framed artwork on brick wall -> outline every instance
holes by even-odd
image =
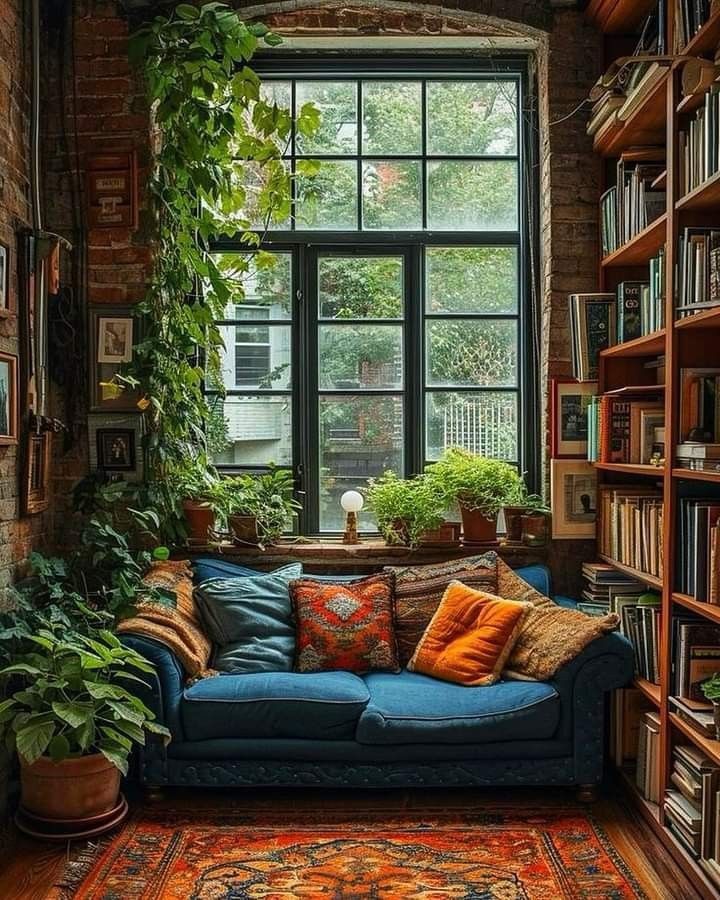
[[[39,433],[31,432],[28,437],[26,445],[27,456],[24,466],[23,501],[23,507],[25,515],[32,515],[45,511],[49,506],[50,472],[52,437],[51,432],[43,432]]]
[[[9,353],[0,352],[0,445],[16,444],[18,440],[18,357]]]
[[[13,306],[11,292],[10,273],[11,255],[10,247],[0,240],[0,315],[5,315],[10,314],[13,310]]]
[[[597,472],[593,465],[585,460],[551,460],[552,533],[553,539],[590,539],[595,537],[597,512]]]
[[[88,444],[90,468],[94,470],[102,470],[112,477],[116,477],[133,482],[142,479],[144,470],[142,448],[142,417],[138,414],[129,414],[125,415],[113,413],[108,415],[92,414],[88,417]]]
[[[91,412],[130,412],[137,411],[137,404],[140,396],[137,391],[127,389],[119,390],[112,382],[113,377],[119,370],[122,364],[121,360],[128,361],[132,358],[132,347],[136,322],[129,307],[104,305],[90,307],[90,344],[89,375]]]

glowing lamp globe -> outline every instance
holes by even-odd
[[[343,543],[348,544],[356,544],[360,543],[357,527],[357,515],[363,507],[364,503],[364,499],[358,491],[352,490],[348,490],[341,496],[340,503],[342,508],[346,514],[346,519],[345,530],[343,536]]]

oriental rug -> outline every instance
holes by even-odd
[[[228,810],[141,810],[105,846],[89,871],[57,888],[51,898],[84,900],[293,900],[300,897],[333,900],[545,900],[623,900],[646,896],[603,830],[594,822],[590,813],[576,808],[552,809],[544,812],[494,811],[474,814],[409,811],[391,815],[365,812],[344,816],[327,811],[304,814],[295,809],[284,816],[264,813],[253,816]]]

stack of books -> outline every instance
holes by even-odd
[[[639,584],[635,589],[614,597],[611,603],[611,610],[620,616],[620,631],[631,642],[634,652],[636,674],[655,684],[660,684],[659,669],[659,644],[661,599],[660,595],[649,591]]]
[[[720,443],[720,368],[688,368],[680,369],[680,439],[682,443],[690,442],[700,444]],[[699,458],[700,451],[696,451]]]
[[[677,745],[673,750],[673,767],[670,778],[673,787],[665,792],[664,809],[669,827],[695,859],[715,857],[715,842],[718,837],[716,823],[720,769],[693,745]]]
[[[649,152],[645,149],[624,154],[617,163],[616,183],[601,196],[601,219],[603,252],[607,255],[630,240],[663,214],[666,209],[666,191],[656,184],[665,172],[665,161],[655,162],[633,158],[639,152],[641,156]]]
[[[643,714],[654,710],[654,707],[644,693],[635,687],[628,687],[614,692],[611,698],[611,733],[610,748],[613,760],[618,767],[633,766],[637,760],[639,741],[640,724]]]
[[[643,796],[651,802],[659,804],[660,798],[661,767],[660,762],[660,716],[655,710],[643,714],[640,720],[639,726],[636,777],[636,785]]]
[[[605,615],[612,611],[617,611],[615,604],[615,599],[644,593],[647,589],[637,580],[625,575],[614,567],[608,564],[600,562],[583,563],[582,572],[586,583],[582,593],[582,599],[577,605],[578,609],[590,615]]]
[[[664,400],[659,396],[663,390],[658,387],[654,391],[649,388],[639,397],[629,391],[611,392],[592,398],[588,406],[588,460],[605,463],[650,464],[655,457],[660,458],[662,452],[658,446],[658,432],[664,432]]]
[[[718,125],[720,114],[720,85],[715,81],[705,93],[703,106],[695,113],[686,130],[680,131],[678,152],[679,168],[679,190],[681,197],[700,185],[717,172],[720,161],[720,149]]]
[[[569,294],[569,313],[571,333],[571,346],[573,373],[574,378],[579,381],[596,381],[598,372],[599,352],[615,343],[616,309],[616,295],[611,293],[596,293],[592,294]]]
[[[602,525],[599,536],[600,553],[622,564],[655,577],[661,577],[663,564],[663,504],[661,491],[646,485],[620,487],[608,486],[599,489]]]
[[[720,498],[681,498],[679,502],[679,511],[680,533],[678,545],[678,590],[699,601],[720,605]]]
[[[679,237],[678,256],[678,291],[677,310],[681,318],[720,304],[720,230],[707,227],[687,227]]]
[[[691,39],[702,27],[709,18],[711,10],[715,8],[718,0],[674,0],[674,9],[675,7],[673,46],[674,53],[679,54]]]
[[[704,443],[687,441],[676,446],[676,462],[679,467],[700,471],[708,471],[715,472],[720,471],[720,443]]]
[[[672,695],[669,699],[670,710],[695,730],[706,737],[715,738],[715,730],[712,704],[707,701],[702,692],[702,684],[720,669],[720,626],[711,624],[702,618],[689,614],[674,616],[671,625],[671,647]]]

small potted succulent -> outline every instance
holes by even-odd
[[[522,484],[522,479],[516,468],[507,462],[482,457],[460,448],[447,449],[439,460],[428,467],[427,471],[431,479],[439,482],[457,502],[461,511],[464,542],[469,543],[491,543],[497,540],[497,516],[503,506],[517,496]]]
[[[378,529],[388,544],[403,545],[415,549],[419,546],[445,546],[459,543],[460,524],[446,520],[446,511],[452,501],[447,492],[439,481],[430,479],[426,474],[403,480],[390,470],[378,478],[369,480],[366,493],[369,510],[374,514]]]
[[[702,692],[706,699],[712,703],[716,735],[716,739],[720,740],[720,673],[716,672],[711,678],[703,682],[701,687]]]
[[[144,744],[146,731],[169,738],[169,731],[157,722],[153,713],[129,689],[134,681],[141,681],[134,672],[154,673],[154,668],[141,655],[126,647],[108,630],[100,629],[84,634],[60,623],[48,622],[26,638],[33,646],[32,652],[20,654],[0,671],[7,697],[0,704],[0,733],[9,749],[17,751],[21,769],[21,800],[23,811],[44,820],[94,820],[117,809],[121,774],[127,774],[129,756],[134,744]]]

